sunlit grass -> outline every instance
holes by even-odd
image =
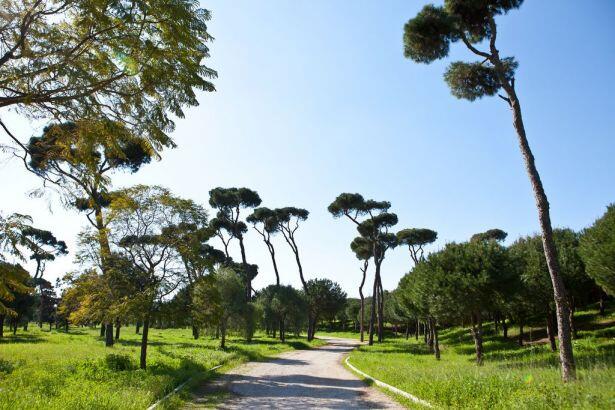
[[[140,345],[140,335],[136,335],[133,328],[124,328],[119,342],[112,348],[105,348],[96,329],[72,328],[69,333],[54,330],[50,332],[31,326],[27,332],[19,331],[16,336],[6,335],[0,342],[0,409],[144,409],[190,377],[201,379],[211,376],[205,371],[219,364],[225,364],[225,368],[250,360],[261,360],[284,351],[310,347],[305,339],[290,338],[284,343],[258,334],[250,344],[238,337],[229,337],[227,350],[217,349],[219,341],[207,336],[195,341],[189,329],[151,329],[147,370],[137,370]],[[129,357],[129,370],[117,370],[116,363],[106,359],[108,354],[125,355]],[[316,345],[324,343],[315,340]]]
[[[578,381],[567,384],[561,382],[557,353],[552,353],[546,344],[519,347],[512,337],[506,341],[491,332],[485,339],[485,363],[481,368],[474,364],[474,345],[466,329],[452,329],[441,333],[442,357],[440,361],[435,360],[421,340],[398,338],[389,338],[385,343],[372,346],[362,346],[350,355],[351,363],[372,376],[430,402],[438,407],[461,408],[540,409],[593,408],[598,409],[615,408],[615,314],[602,318],[582,312],[579,316],[582,329],[579,333],[580,338],[574,341],[574,350],[578,371]]]

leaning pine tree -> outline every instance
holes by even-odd
[[[485,96],[497,95],[509,105],[513,115],[513,123],[534,193],[538,211],[546,260],[552,284],[556,308],[563,381],[575,379],[575,373],[566,289],[560,273],[550,219],[549,204],[526,136],[519,99],[515,89],[515,71],[518,65],[513,57],[501,57],[496,45],[497,31],[495,17],[520,7],[524,0],[445,0],[444,6],[426,5],[415,17],[407,22],[404,28],[404,56],[420,63],[428,63],[447,57],[451,43],[460,41],[482,60],[471,63],[459,61],[451,63],[444,76],[454,96],[472,101]],[[489,51],[480,50],[478,44],[486,41]],[[506,95],[497,94],[502,88]]]

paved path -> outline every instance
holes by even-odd
[[[326,346],[309,350],[295,351],[282,354],[277,358],[267,362],[252,362],[234,369],[213,384],[220,388],[224,388],[231,392],[230,398],[220,405],[220,409],[277,409],[281,408],[302,409],[365,409],[369,408],[386,409],[399,409],[403,408],[378,390],[367,386],[341,364],[345,355],[356,346],[359,342],[345,339],[329,339]],[[199,408],[199,402],[206,404],[206,395],[212,392],[211,388],[195,392],[195,399],[190,408]]]

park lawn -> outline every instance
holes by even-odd
[[[147,370],[137,369],[140,349],[140,335],[135,334],[134,328],[124,328],[120,339],[113,348],[105,348],[97,329],[81,328],[71,328],[69,332],[40,330],[34,325],[27,332],[19,331],[15,337],[5,329],[5,337],[0,340],[0,409],[144,409],[190,377],[201,380],[212,376],[205,371],[219,364],[224,364],[223,370],[247,361],[263,360],[282,352],[295,349],[304,349],[325,343],[318,340],[309,343],[303,338],[288,338],[286,343],[261,335],[256,335],[250,344],[241,338],[231,336],[227,341],[227,349],[221,350],[217,348],[219,341],[206,336],[196,340],[192,338],[190,329],[150,329]],[[113,361],[109,354],[129,356],[129,363],[122,363],[122,359]],[[180,404],[177,400],[172,400],[164,407],[173,407]],[[117,367],[130,367],[119,371]]]
[[[511,329],[508,342],[493,333],[493,329],[488,325],[485,341],[485,364],[479,368],[474,361],[474,345],[467,329],[456,328],[440,332],[442,356],[438,363],[422,341],[406,340],[402,337],[390,338],[383,343],[372,346],[361,346],[350,354],[350,363],[374,377],[432,403],[436,407],[462,408],[537,409],[598,409],[615,408],[615,314],[611,313],[606,317],[600,317],[591,312],[578,312],[577,319],[579,327],[579,339],[574,341],[574,351],[578,372],[578,381],[567,384],[561,382],[557,354],[550,351],[546,344],[540,343],[519,347],[515,341],[515,329]],[[544,330],[534,328],[534,335],[540,339]],[[410,407],[418,406],[405,401],[400,401]]]

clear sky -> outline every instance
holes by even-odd
[[[209,190],[214,187],[245,186],[257,190],[268,208],[292,205],[309,209],[310,217],[297,235],[306,277],[327,277],[340,283],[350,296],[358,296],[359,264],[348,247],[356,232],[347,220],[334,220],[325,208],[341,192],[358,192],[369,198],[390,201],[400,220],[399,227],[428,227],[439,231],[436,249],[448,241],[463,241],[474,233],[496,227],[509,232],[509,241],[538,229],[535,206],[506,104],[496,97],[471,103],[453,98],[441,76],[449,60],[421,66],[403,58],[401,38],[404,23],[422,7],[425,1],[305,0],[238,1],[216,0],[202,3],[214,13],[209,29],[215,38],[207,64],[218,71],[217,92],[200,96],[200,106],[187,111],[173,135],[179,147],[164,153],[162,161],[145,167],[135,175],[116,175],[115,187],[138,183],[166,185],[177,194],[207,204]],[[567,0],[529,0],[520,9],[498,19],[500,54],[515,56],[520,63],[516,83],[522,106],[528,135],[550,201],[554,225],[580,229],[593,222],[615,198],[615,84],[615,2],[608,0],[577,1]],[[41,183],[17,162],[4,160],[0,165],[2,180],[0,211],[32,214],[36,225],[52,230],[74,250],[74,238],[84,224],[84,216],[62,208],[52,194],[37,200],[26,194]],[[254,287],[258,288],[275,281],[268,253],[256,232],[249,232],[246,245],[248,260],[261,266]],[[411,266],[407,249],[396,249],[383,264],[384,287],[391,290]],[[301,285],[291,252],[280,236],[275,239],[283,283]],[[5,111],[0,113],[24,140],[40,130],[40,124],[30,124]],[[73,253],[49,265],[46,275],[50,280],[72,268]],[[454,45],[450,59],[473,58],[459,45]]]

